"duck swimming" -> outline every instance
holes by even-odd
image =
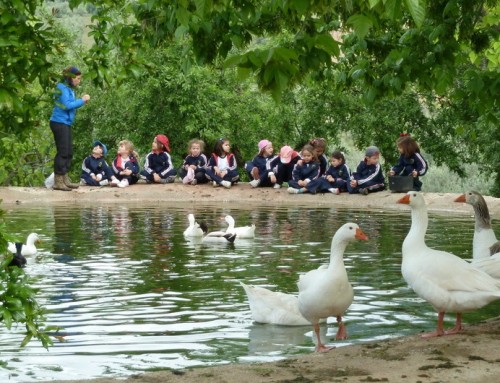
[[[28,256],[32,256],[36,255],[38,251],[37,250],[36,245],[40,242],[41,242],[39,237],[37,233],[32,233],[27,236],[26,244],[21,244],[21,253],[24,257]],[[17,253],[16,244],[17,243],[9,242],[8,245],[8,249],[11,253],[15,254]]]

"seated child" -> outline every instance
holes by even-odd
[[[113,174],[112,170],[104,158],[107,154],[107,149],[106,145],[99,141],[95,141],[93,144],[92,154],[85,158],[82,163],[81,183],[82,185],[97,186],[104,186],[108,185],[110,181],[117,178]]]
[[[308,143],[315,149],[320,165],[320,176],[324,175],[327,169],[329,161],[328,160],[327,156],[325,154],[327,146],[326,141],[324,138],[314,138]]]
[[[234,155],[231,151],[230,143],[228,139],[221,138],[215,143],[213,152],[209,160],[206,172],[206,176],[208,180],[213,182],[213,187],[224,186],[225,188],[229,188],[240,179],[237,168],[237,163]]]
[[[345,157],[343,153],[339,151],[334,151],[331,156],[330,165],[323,177],[318,178],[317,180],[311,181],[307,188],[311,193],[318,192],[329,192],[335,194],[340,194],[340,192],[348,192],[348,185],[350,181],[351,174],[349,168],[345,162]]]
[[[249,184],[253,187],[263,186],[262,187],[274,186],[277,182],[277,178],[273,170],[268,166],[273,158],[273,146],[271,142],[264,139],[259,142],[258,145],[259,153],[250,161],[245,164],[245,169],[248,173],[251,180]]]
[[[292,173],[292,179],[287,183],[289,184],[288,193],[293,194],[304,193],[309,192],[308,185],[319,177],[320,171],[320,165],[317,157],[316,152],[312,146],[307,144],[303,148],[301,152],[301,161],[296,164]]]
[[[169,139],[164,134],[159,134],[154,139],[152,143],[152,150],[146,157],[144,168],[140,173],[141,178],[146,180],[147,183],[174,183],[177,172],[172,163],[170,154]]]
[[[124,188],[130,185],[137,183],[140,169],[138,161],[138,154],[135,152],[133,143],[127,140],[123,140],[119,142],[119,146],[116,159],[114,159],[112,169],[113,169],[113,173],[116,178],[111,181],[110,185]]]
[[[347,185],[349,193],[353,194],[358,193],[366,195],[370,192],[375,192],[385,190],[385,180],[380,163],[379,164],[380,150],[375,146],[371,146],[366,149],[364,160],[360,162],[356,170],[352,175],[350,183]]]
[[[419,146],[415,139],[408,135],[403,135],[396,140],[397,148],[400,154],[398,164],[392,167],[388,175],[413,176],[413,191],[420,191],[423,183],[419,180],[419,176],[422,176],[426,174],[428,168],[428,164],[422,155],[421,155]]]
[[[269,169],[273,171],[277,179],[276,183],[274,184],[274,188],[279,189],[284,182],[289,182],[292,178],[292,174],[295,164],[301,159],[299,153],[295,151],[292,147],[286,145],[281,148],[279,155],[275,157],[268,163]]]
[[[207,158],[203,153],[205,149],[205,145],[204,141],[197,139],[191,139],[188,144],[188,150],[189,154],[185,157],[182,167],[179,171],[179,175],[182,179],[184,184],[189,184],[193,185],[207,183],[208,181],[206,177]]]

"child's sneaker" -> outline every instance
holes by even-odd
[[[115,179],[112,180],[110,184],[111,186],[115,187],[119,185],[120,183],[120,181],[119,180],[115,178]]]
[[[125,187],[129,186],[129,183],[127,179],[124,179],[120,181],[117,186],[121,188],[125,188]]]
[[[260,180],[259,179],[255,179],[249,182],[252,187],[254,188],[259,186],[260,182]]]
[[[281,185],[277,183],[275,184],[274,184],[273,188],[276,189],[280,189],[281,187]]]
[[[215,181],[213,181],[213,187],[215,188],[219,186],[219,184]]]
[[[85,179],[80,179],[80,185],[87,185],[87,183],[83,180]]]
[[[100,186],[107,186],[109,183],[110,182],[106,179],[103,180],[99,182]]]
[[[368,195],[369,193],[368,189],[366,188],[360,188],[359,191],[360,194],[364,195]]]
[[[292,187],[289,187],[287,190],[288,193],[291,194],[298,194],[300,193],[299,189],[296,189]]]
[[[196,185],[197,184],[197,180],[195,179],[194,179],[189,183],[192,185]]]
[[[221,181],[221,185],[226,188],[231,188],[232,185],[231,182],[227,181],[223,180],[225,181]]]
[[[329,191],[329,192],[336,195],[340,194],[340,190],[337,188],[331,188],[327,190]]]

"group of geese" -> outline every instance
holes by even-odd
[[[473,260],[469,262],[451,253],[430,248],[425,243],[428,220],[427,207],[423,196],[420,192],[410,191],[396,203],[409,205],[411,209],[411,227],[402,245],[402,260],[401,271],[404,279],[417,295],[431,304],[438,314],[437,328],[435,332],[423,334],[422,337],[429,337],[456,334],[462,327],[461,319],[462,313],[478,309],[495,300],[500,299],[500,245],[492,228],[487,206],[483,197],[478,192],[469,192],[457,198],[455,202],[465,202],[473,206],[475,213],[475,230],[473,240]],[[298,287],[298,295],[275,292],[261,287],[247,285],[240,282],[247,295],[253,320],[260,323],[292,326],[312,324],[316,339],[316,352],[323,352],[332,349],[321,342],[319,324],[329,317],[336,317],[338,328],[336,340],[347,339],[347,333],[342,317],[353,301],[354,293],[344,266],[343,255],[348,243],[356,240],[367,240],[367,237],[356,223],[346,223],[337,230],[332,239],[329,263],[299,276]],[[449,330],[443,329],[443,320],[446,312],[452,312],[456,314],[455,326]]]

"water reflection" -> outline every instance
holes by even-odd
[[[7,362],[9,370],[0,370],[0,377],[16,381],[89,378],[132,374],[154,368],[178,368],[244,361],[265,361],[313,351],[315,345],[311,327],[281,327],[252,323],[248,305],[239,281],[263,286],[278,291],[295,293],[298,273],[308,271],[328,261],[332,234],[346,221],[356,221],[370,238],[369,242],[355,242],[346,249],[345,262],[355,293],[354,302],[344,318],[350,338],[342,343],[333,341],[337,329],[334,318],[321,330],[324,343],[342,345],[432,330],[435,326],[436,314],[407,287],[400,274],[401,245],[410,225],[409,212],[368,212],[330,208],[268,208],[247,210],[216,206],[150,206],[134,207],[113,205],[87,207],[61,206],[24,209],[17,206],[7,212],[7,230],[22,237],[35,230],[43,240],[38,256],[30,262],[26,270],[40,290],[40,299],[48,310],[47,324],[60,326],[65,342],[55,344],[48,353],[35,342],[20,350],[22,328],[11,332],[0,329],[1,360]],[[428,244],[432,247],[450,249],[468,258],[474,225],[470,218],[430,215]],[[256,239],[237,241],[233,244],[206,244],[194,239],[186,240],[181,234],[187,226],[187,213],[193,213],[215,230],[225,228],[223,217],[231,213],[239,227],[256,223]],[[500,304],[490,306],[464,319],[471,321],[497,315]]]

